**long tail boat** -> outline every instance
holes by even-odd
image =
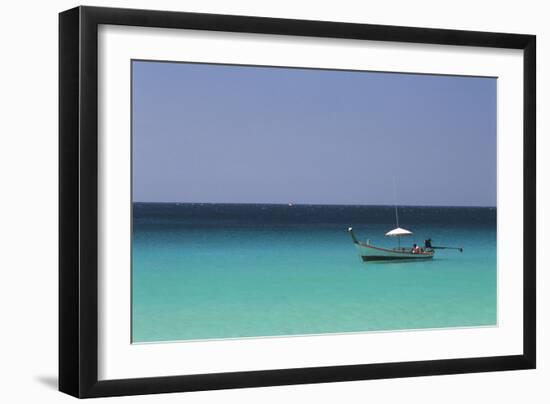
[[[397,237],[399,246],[395,248],[384,248],[371,245],[369,241],[366,242],[362,242],[358,240],[353,231],[352,227],[349,227],[348,230],[359,253],[361,258],[364,262],[373,261],[413,260],[432,259],[436,251],[432,248],[422,248],[418,247],[414,248],[402,248],[400,245],[400,238],[404,236],[409,236],[413,234],[411,231],[398,227],[384,234],[389,237]]]
[[[368,239],[367,242],[360,242],[355,235],[351,226],[348,230],[357,249],[361,258],[365,262],[371,261],[418,260],[425,260],[434,258],[436,249],[454,249],[463,252],[463,247],[437,246],[432,246],[431,239],[425,240],[423,248],[415,244],[412,248],[401,248],[401,237],[410,236],[414,234],[412,232],[399,226],[399,219],[397,205],[395,206],[396,228],[387,232],[384,236],[397,238],[398,242],[398,246],[394,248],[385,248],[372,245]]]

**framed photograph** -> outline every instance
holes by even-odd
[[[60,13],[59,91],[60,101],[60,255],[59,390],[79,398],[524,369],[535,369],[535,35],[526,35],[175,12],[80,7]]]

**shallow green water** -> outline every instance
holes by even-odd
[[[392,246],[394,241],[380,236],[393,227],[392,207],[245,205],[134,204],[134,213],[132,309],[133,341],[140,342],[329,333],[467,326],[495,325],[497,316],[496,295],[496,210],[492,208],[404,208],[400,209],[401,225],[415,232],[414,238],[403,239],[403,244],[421,243],[430,236],[436,245],[458,245],[464,247],[464,252],[439,250],[432,261],[397,263],[362,263],[345,229],[353,225],[361,239],[369,238],[373,244]]]

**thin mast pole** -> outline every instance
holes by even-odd
[[[394,200],[394,204],[396,220],[396,227],[399,227],[399,223],[398,210],[396,200],[397,200],[396,193],[396,186],[395,175],[393,178],[393,182]]]
[[[396,221],[396,226],[399,227],[399,223],[398,212],[397,205],[395,205],[395,209]]]
[[[394,205],[396,220],[396,227],[399,228],[399,221],[397,204],[396,189],[396,183],[395,176],[393,176],[393,185],[394,201]],[[398,242],[398,249],[400,249],[400,236],[397,236]]]

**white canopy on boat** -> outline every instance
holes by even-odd
[[[385,236],[395,237],[396,236],[406,236],[414,234],[411,231],[398,227],[386,233]]]

